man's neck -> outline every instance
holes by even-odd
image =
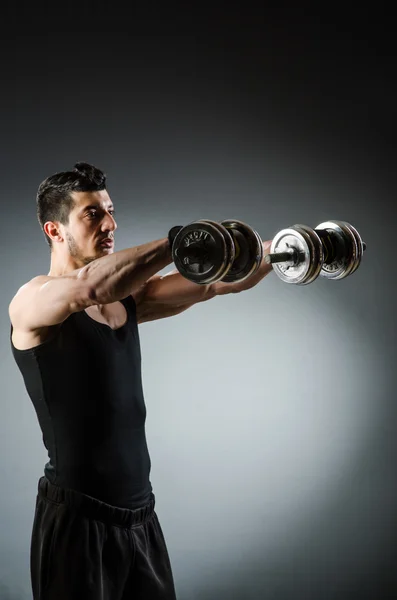
[[[48,275],[52,277],[57,277],[66,275],[71,272],[75,271],[83,265],[78,265],[69,257],[59,257],[52,254],[51,256],[50,269]]]

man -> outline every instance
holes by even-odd
[[[57,173],[42,182],[37,195],[38,218],[51,250],[50,274],[37,276],[20,288],[10,303],[11,341],[13,354],[35,408],[49,458],[39,482],[31,545],[31,574],[34,600],[124,600],[128,599],[167,600],[176,598],[168,551],[154,507],[155,499],[149,477],[151,463],[145,437],[146,410],[142,388],[138,325],[144,322],[177,315],[195,304],[221,295],[243,291],[253,286],[271,271],[271,267],[263,261],[258,271],[248,280],[233,284],[198,285],[186,279],[176,270],[162,277],[157,273],[171,263],[172,229],[168,237],[114,253],[115,216],[113,204],[106,189],[106,175],[87,163],[77,163],[72,171]]]

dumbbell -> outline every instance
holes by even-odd
[[[180,229],[173,242],[172,249],[172,257],[178,271],[186,278],[198,284],[211,284],[218,281],[231,282],[243,281],[255,273],[261,264],[263,257],[263,245],[260,237],[254,229],[242,221],[234,220],[227,220],[220,223],[209,220],[197,220]]]
[[[263,260],[263,246],[260,236],[252,227],[238,220],[229,220],[218,223],[208,220],[195,221],[180,229],[173,242],[172,255],[175,266],[184,277],[198,284],[210,284],[218,281],[231,282],[243,281],[255,273]],[[319,275],[331,279],[343,279],[355,272],[359,266],[366,246],[356,229],[345,221],[329,221],[320,224],[314,229],[304,225],[295,225],[280,231],[273,238],[269,254],[265,256],[266,262],[273,265],[273,270],[282,281],[299,285],[306,285],[313,282]]]
[[[354,273],[360,265],[366,246],[357,230],[349,223],[342,221],[325,221],[313,229],[304,225],[295,225],[280,231],[273,238],[269,253],[265,258],[266,262],[272,265],[277,276],[284,282],[301,285],[306,285],[313,282],[319,275],[328,279],[341,280]]]

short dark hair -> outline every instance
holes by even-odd
[[[72,171],[59,172],[46,178],[40,185],[38,189],[36,201],[37,205],[37,217],[44,232],[44,224],[49,221],[57,221],[64,225],[68,223],[70,211],[73,209],[74,203],[71,193],[74,192],[98,191],[106,189],[106,174],[102,171],[94,166],[84,162],[77,162]],[[51,239],[45,234],[48,244],[52,246]]]

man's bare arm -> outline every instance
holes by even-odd
[[[157,305],[150,307],[146,307],[145,311],[137,310],[137,323],[140,324],[147,322],[171,317],[179,314],[185,311],[196,304],[195,302],[194,304],[174,305]]]
[[[267,275],[272,271],[272,266],[266,263],[264,259],[255,274],[241,282],[229,283],[219,282],[207,285],[199,285],[186,279],[176,269],[163,276],[157,274],[144,283],[142,287],[133,294],[137,307],[138,323],[161,318],[180,313],[179,306],[186,310],[197,303],[206,301],[217,296],[245,291],[255,286]],[[267,241],[263,244],[265,256],[269,252],[271,241]],[[151,314],[150,320],[144,317]],[[174,313],[173,309],[179,311]]]
[[[139,289],[146,280],[172,262],[168,239],[166,238],[139,246],[122,250],[95,260],[84,267],[66,275],[57,277],[43,276],[36,277],[20,288],[9,305],[9,315],[14,328],[32,331],[45,327],[55,325],[65,320],[70,314],[83,310],[89,306],[115,302],[126,297],[135,290]]]

